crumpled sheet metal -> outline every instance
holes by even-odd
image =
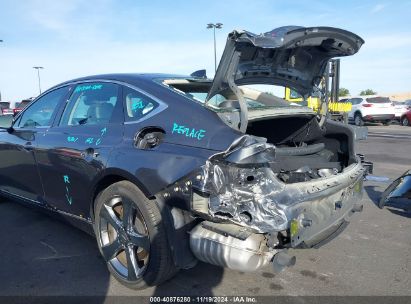
[[[268,165],[246,166],[225,162],[226,153],[221,153],[211,158],[202,168],[202,177],[193,186],[203,192],[210,194],[209,211],[212,216],[227,219],[235,223],[252,228],[261,233],[268,233],[288,229],[290,220],[297,216],[293,206],[304,201],[317,200],[349,186],[361,179],[364,171],[360,163],[351,165],[341,174],[302,183],[286,184],[280,181]],[[266,153],[273,153],[271,148]],[[237,148],[230,151],[238,151]]]
[[[216,193],[218,194],[210,197],[210,211],[211,215],[216,216],[229,217],[231,221],[250,227],[260,232],[269,232],[283,230],[288,227],[287,207],[294,204],[302,197],[302,193],[296,189],[286,189],[285,184],[279,182],[271,169],[267,167],[253,168],[242,168],[221,164],[214,164],[208,161],[204,168],[204,189],[211,193]]]

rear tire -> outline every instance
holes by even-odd
[[[364,120],[363,122],[362,115],[360,113],[356,113],[354,116],[354,124],[357,126],[363,126],[364,124]]]
[[[401,121],[401,125],[404,126],[410,126],[410,122],[406,116],[402,118]]]
[[[137,186],[127,181],[121,181],[111,185],[100,193],[95,200],[95,219],[94,228],[99,249],[106,263],[111,274],[122,284],[133,289],[143,289],[149,286],[154,286],[158,285],[174,276],[178,271],[174,264],[167,238],[165,224],[162,220],[160,211],[155,201],[147,199]]]
[[[383,125],[388,126],[391,124],[391,120],[386,120],[388,121],[384,121],[383,124]]]

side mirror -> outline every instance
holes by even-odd
[[[0,116],[0,128],[2,129],[6,129],[8,131],[12,129],[12,127],[14,116],[12,115],[4,115]]]

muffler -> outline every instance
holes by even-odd
[[[204,221],[193,228],[190,234],[190,247],[196,258],[204,262],[219,266],[226,267],[235,270],[251,272],[255,271],[268,264],[276,251],[270,251],[266,245],[267,240],[263,234],[258,234],[248,231],[247,228],[233,224],[223,224]]]

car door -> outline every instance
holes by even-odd
[[[44,193],[42,183],[36,163],[35,153],[38,146],[38,141],[45,135],[55,116],[60,103],[64,98],[68,92],[69,87],[62,87],[46,93],[35,101],[16,118],[11,128],[6,131],[0,133],[0,190],[9,193],[37,202],[43,203]]]
[[[86,216],[89,212],[91,199],[88,195],[91,191],[92,183],[97,175],[104,169],[111,150],[122,141],[123,125],[122,104],[119,100],[120,86],[109,82],[87,82],[73,85],[71,95],[62,109],[55,123],[39,143],[40,148],[37,156],[40,174],[43,181],[46,200],[53,208],[79,216]]]

